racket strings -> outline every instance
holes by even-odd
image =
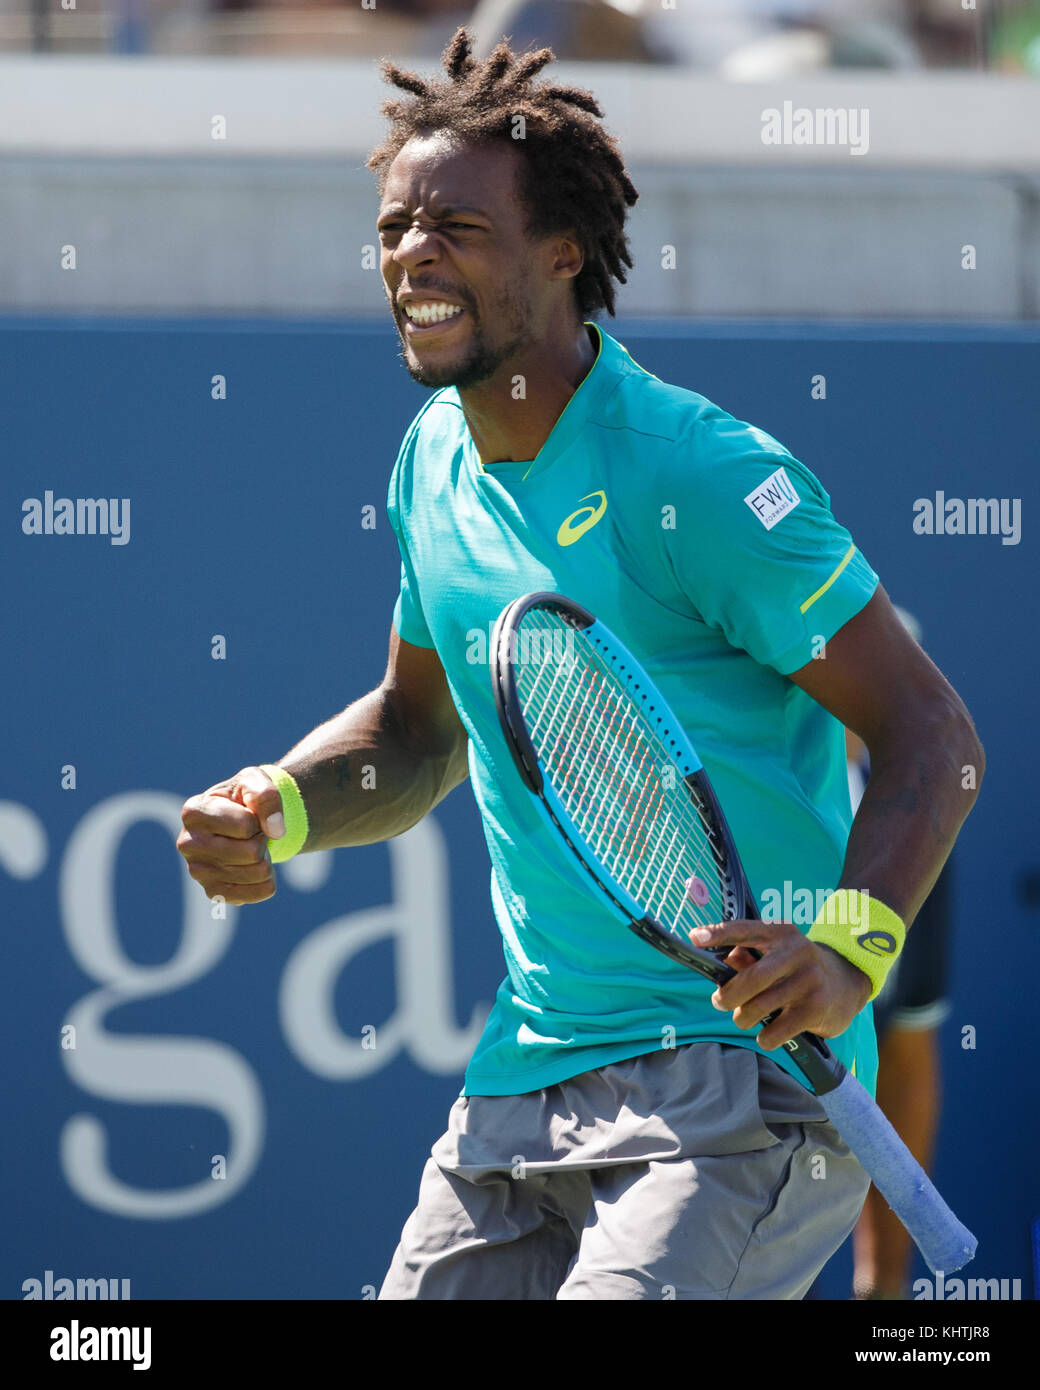
[[[586,839],[611,873],[632,896],[661,919],[677,918],[690,904],[685,894],[691,858],[697,876],[711,884],[713,876],[689,836],[690,826],[684,814],[677,815],[675,805],[658,779],[651,752],[639,740],[631,740],[622,750],[620,787],[617,764],[611,765],[611,756],[618,753],[616,745],[594,760],[580,754],[573,761],[589,776],[599,775],[598,795],[587,799],[588,805],[574,799],[568,779],[563,781],[564,800],[572,817],[581,822],[584,813]],[[612,825],[614,830],[608,833],[605,827]]]
[[[593,737],[598,740],[593,746],[593,762],[584,770],[579,761],[572,759],[571,770],[575,779],[584,771],[590,786],[601,790],[600,798],[578,796],[574,803],[577,809],[591,816],[588,837],[593,848],[605,857],[621,858],[628,846],[639,843],[647,812],[657,789],[652,751],[610,706],[611,691],[593,671],[585,674],[585,703],[582,713],[592,724]],[[622,759],[629,784],[624,801],[619,805],[609,794],[611,788],[610,769],[618,767],[618,759]],[[562,788],[565,795],[573,792],[565,777]],[[590,693],[594,702],[592,710],[587,707]]]
[[[710,807],[690,791],[674,758],[642,708],[596,645],[554,612],[538,608],[524,616],[526,659],[516,663],[517,688],[528,732],[554,791],[588,845],[616,880],[644,909],[672,930],[732,916],[734,896],[728,880],[726,851],[717,833]],[[698,906],[686,893],[689,878],[698,877],[708,890],[708,901]]]

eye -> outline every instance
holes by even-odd
[[[402,218],[397,220],[385,222],[378,226],[377,230],[382,233],[402,230],[407,224]],[[454,220],[450,220],[440,224],[445,227],[467,230],[477,230],[476,224]]]

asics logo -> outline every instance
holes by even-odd
[[[557,533],[557,543],[561,546],[568,546],[576,542],[601,519],[607,509],[607,500],[604,491],[597,491],[580,500],[587,505],[581,506],[562,522]],[[597,498],[595,505],[590,504]]]
[[[871,954],[882,955],[891,955],[896,952],[897,944],[894,936],[887,932],[879,930],[872,930],[856,937],[858,944]]]

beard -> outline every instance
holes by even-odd
[[[469,346],[462,357],[451,363],[433,364],[411,359],[406,350],[401,353],[405,367],[412,379],[425,387],[436,388],[451,386],[464,390],[475,386],[491,378],[505,362],[521,349],[528,340],[526,335],[522,335],[494,349],[487,345],[478,325],[472,333]]]
[[[488,343],[469,298],[463,301],[471,324],[468,346],[453,361],[425,362],[410,355],[408,341],[399,321],[395,319],[402,345],[402,360],[411,378],[419,384],[432,388],[452,386],[464,391],[491,378],[503,364],[523,349],[531,341],[531,304],[521,288],[527,284],[527,275],[522,275],[504,286],[489,310],[489,316],[503,328],[504,340],[493,346]]]

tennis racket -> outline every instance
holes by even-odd
[[[693,946],[688,934],[697,926],[760,916],[722,810],[695,750],[652,681],[618,639],[588,611],[558,593],[538,592],[516,599],[500,614],[492,635],[490,670],[499,721],[519,774],[534,797],[547,825],[583,869],[589,887],[608,911],[665,956],[722,986],[737,973],[718,954]],[[871,1097],[818,1036],[804,1032],[783,1045],[849,1147],[912,1236],[933,1272],[954,1272],[973,1258],[978,1241],[956,1218]]]

